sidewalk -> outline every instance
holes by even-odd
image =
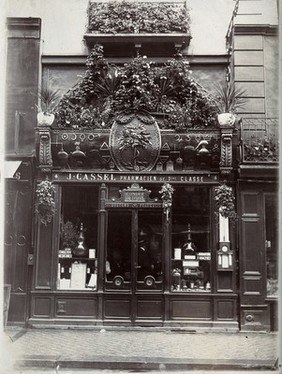
[[[275,370],[278,356],[277,345],[278,334],[270,333],[193,333],[185,331],[138,329],[134,330],[103,328],[90,330],[82,329],[31,329],[7,328],[4,333],[5,345],[5,362],[9,366],[15,368],[57,368],[79,368],[133,370],[237,370]]]

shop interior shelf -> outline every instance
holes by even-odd
[[[63,261],[61,260],[66,261],[64,260],[72,262],[77,261],[84,261],[91,262],[96,260],[96,258],[84,258],[80,257],[82,258],[74,257],[59,257],[59,261]]]

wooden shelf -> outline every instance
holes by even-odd
[[[84,258],[68,257],[60,257],[58,258],[60,262],[62,260],[74,261],[72,262],[77,261],[89,261],[87,262],[95,261],[98,259],[96,258]]]

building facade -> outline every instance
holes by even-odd
[[[32,325],[102,325],[189,327],[229,331],[248,330],[275,330],[277,321],[277,221],[278,122],[277,105],[277,3],[262,7],[259,17],[252,9],[253,1],[228,2],[229,18],[223,33],[219,33],[226,51],[218,53],[202,47],[196,33],[194,42],[193,27],[198,9],[196,4],[182,1],[118,2],[74,1],[64,13],[55,0],[52,9],[44,12],[68,25],[73,22],[68,35],[84,42],[70,47],[70,41],[57,34],[57,51],[53,54],[50,45],[53,24],[48,17],[27,17],[41,12],[27,8],[18,13],[11,7],[7,21],[6,174],[5,249],[5,283],[11,285],[8,323]],[[218,123],[215,84],[244,90],[241,96],[247,104],[240,107],[236,121]],[[42,87],[59,96],[52,124],[36,115],[38,86],[44,103]]]

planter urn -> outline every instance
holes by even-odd
[[[234,125],[236,117],[235,116],[233,113],[225,112],[227,113],[222,113],[218,114],[218,122],[221,127],[232,127]]]
[[[38,126],[51,126],[53,124],[55,117],[55,115],[50,113],[43,112],[39,112],[37,115]]]

